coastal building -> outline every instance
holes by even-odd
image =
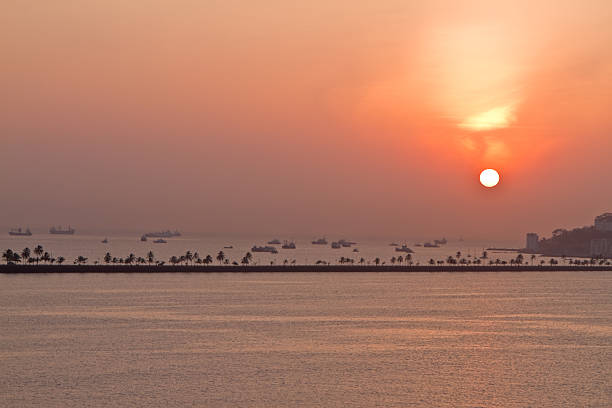
[[[539,238],[538,234],[534,233],[527,233],[526,236],[526,250],[529,252],[537,252],[539,248]]]
[[[595,218],[594,225],[596,230],[601,231],[605,231],[612,232],[612,213],[605,213],[601,215],[600,215]]]
[[[612,239],[602,238],[597,239],[591,239],[590,244],[590,257],[612,257]]]

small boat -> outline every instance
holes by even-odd
[[[147,237],[146,235],[142,235],[140,239],[140,241],[145,242],[147,241]]]
[[[414,253],[414,251],[408,247],[405,244],[400,247],[396,247],[395,250],[395,251],[399,252]]]
[[[294,242],[292,242],[284,241],[283,246],[282,244],[282,249],[296,249],[296,246]]]
[[[338,242],[332,242],[331,244],[331,248],[336,249],[340,249],[342,246],[343,245]]]
[[[222,248],[227,249],[233,249],[233,246],[229,245],[230,246],[225,246]]]
[[[423,245],[420,243],[415,243],[414,246],[418,247],[422,247]]]
[[[395,243],[390,243],[389,246],[395,246],[396,247],[400,245],[396,243]]]
[[[358,248],[354,248],[352,252],[359,252],[359,249]]]
[[[276,239],[274,239],[272,240],[267,242],[267,244],[272,245],[279,245],[281,244],[280,240]]]
[[[328,243],[326,239],[325,238],[321,238],[311,242],[314,245],[327,245]]]
[[[29,228],[28,228],[24,231],[23,232],[21,228],[16,228],[18,229],[12,229],[9,231],[9,235],[14,236],[31,236],[32,234]]]
[[[100,242],[107,244],[105,243],[108,243],[108,239],[106,237],[105,239]]]
[[[446,238],[443,238],[439,240],[437,239],[434,240],[434,243],[438,245],[443,245],[447,244],[447,242]]]
[[[158,239],[153,241],[153,243],[167,243],[167,241],[161,238]]]
[[[425,242],[423,245],[423,247],[430,248],[437,248],[440,246],[437,244],[433,244],[429,242]]]
[[[251,249],[252,252],[263,252],[274,253],[274,254],[278,253],[278,251],[275,247],[267,246],[253,246]]]

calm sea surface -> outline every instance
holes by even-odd
[[[214,274],[88,274],[0,276],[0,407],[110,407],[133,406],[281,407],[612,407],[612,273],[583,273],[512,273]]]

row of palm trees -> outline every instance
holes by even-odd
[[[40,245],[31,250],[27,247],[20,252],[8,249],[1,255],[6,263],[42,264],[62,264],[67,260],[63,257],[54,257]],[[480,257],[468,255],[464,257],[459,250],[454,256],[449,256],[443,260],[429,259],[428,264],[441,266],[446,265],[483,265],[488,261],[488,265],[522,265],[526,263],[524,255],[520,254],[508,261],[497,259],[489,259],[487,251],[484,251]],[[145,265],[166,265],[165,261],[157,260],[153,252],[149,251],[146,257],[138,257],[131,253],[125,257],[114,257],[108,251],[103,258],[104,264]],[[174,266],[179,265],[209,265],[215,261],[211,255],[202,256],[197,252],[188,251],[178,256],[174,255],[169,258],[168,263]],[[219,251],[215,258],[220,265],[248,265],[254,263],[252,252],[246,252],[239,262],[230,260],[223,251]],[[337,262],[342,265],[347,264],[388,265],[387,261],[377,257],[370,261],[362,257],[358,260],[342,256]],[[603,259],[568,259],[562,256],[562,261],[571,265],[611,265],[610,261]],[[392,265],[414,265],[411,253],[404,256],[392,256],[388,262]],[[74,259],[73,264],[79,265],[88,264],[88,258],[79,256]],[[556,258],[551,258],[547,261],[543,259],[538,263],[542,265],[549,263],[552,267],[560,262]],[[282,265],[296,265],[296,260],[284,259]],[[315,265],[331,265],[329,261],[317,260]],[[536,260],[536,255],[531,255],[530,260],[532,266]],[[274,265],[275,261],[270,261],[270,265]],[[100,264],[96,259],[93,264]],[[417,261],[416,266],[421,264]]]

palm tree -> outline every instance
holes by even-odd
[[[57,263],[61,265],[65,260],[66,259],[62,256],[61,256],[57,258]]]
[[[174,267],[179,261],[179,260],[176,256],[172,256],[169,260],[169,261]]]
[[[155,259],[154,257],[154,253],[151,251],[149,251],[147,255],[147,260],[150,266],[154,261]]]
[[[364,264],[365,262],[365,260],[362,256],[359,261],[359,264]]]
[[[213,262],[213,260],[211,256],[212,255],[207,255],[204,259],[204,263],[207,265]]]
[[[36,262],[37,262],[38,265],[38,261],[44,252],[43,248],[41,245],[37,245],[33,251],[34,253],[37,257],[38,258]]]
[[[394,265],[396,261],[396,257],[394,255],[390,260],[392,265]]]
[[[108,264],[112,261],[112,257],[110,253],[108,252],[107,252],[104,257],[104,261],[107,265]]]
[[[241,262],[243,265],[247,265],[249,264],[249,260],[247,256],[246,255],[242,258]]]
[[[193,259],[193,255],[191,251],[187,250],[189,251],[186,251],[184,258],[185,256],[185,259],[186,265],[190,263]]]
[[[80,256],[77,257],[74,262],[75,264],[80,265],[86,263],[88,258],[84,257],[80,255]]]
[[[246,256],[246,257],[250,262],[253,258],[253,256],[251,252],[247,252],[245,256]]]
[[[220,264],[225,260],[225,255],[223,251],[219,251],[219,252],[216,257]]]
[[[375,258],[374,262],[377,266],[379,265],[381,261],[380,258],[376,257],[378,258]]]
[[[42,261],[46,263],[50,261],[51,259],[51,255],[47,252],[45,252],[41,258],[41,262]]]
[[[10,249],[8,249],[3,253],[2,258],[4,258],[5,259],[7,264],[10,262],[14,262],[13,261],[14,252]]]
[[[399,264],[403,264],[404,260],[404,259],[401,255],[397,257],[397,261]]]
[[[124,263],[128,264],[128,265],[133,263],[136,259],[135,255],[132,253],[130,253],[128,257],[124,260]]]
[[[24,263],[28,262],[29,258],[30,258],[31,252],[29,248],[27,247],[23,249],[21,253],[21,256],[24,262]]]

